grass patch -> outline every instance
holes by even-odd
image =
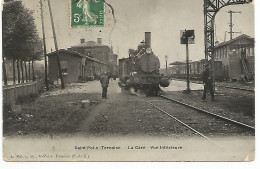
[[[34,98],[34,102],[23,102],[23,105],[16,105],[13,110],[8,107],[4,108],[4,135],[25,135],[29,134],[38,135],[47,134],[56,135],[66,133],[72,133],[76,131],[80,122],[86,118],[90,109],[98,103],[88,105],[83,108],[81,101],[84,100],[89,99],[90,101],[94,100],[98,100],[97,94],[84,94],[74,93],[72,94],[65,94],[53,96],[49,96]],[[32,101],[30,96],[30,101]]]

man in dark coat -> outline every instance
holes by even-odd
[[[109,82],[108,76],[107,76],[105,72],[101,77],[100,81],[102,89],[102,98],[107,98],[107,90]]]
[[[205,100],[206,98],[206,94],[208,89],[210,91],[211,99],[213,102],[214,100],[214,96],[213,85],[212,80],[211,73],[209,69],[209,65],[207,65],[206,64],[205,69],[202,75],[202,79],[204,86],[204,90],[202,99]]]

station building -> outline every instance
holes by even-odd
[[[113,76],[118,76],[118,65],[117,63],[118,55],[113,53],[113,49],[108,46],[101,43],[102,39],[98,37],[97,42],[91,41],[85,42],[85,39],[80,39],[80,44],[71,47],[67,49],[63,49],[59,50],[60,61],[63,78],[65,83],[71,83],[76,82],[82,80],[88,80],[99,79],[103,72],[109,73]],[[54,82],[59,79],[58,73],[57,56],[57,51],[47,54],[48,58],[49,71],[48,73],[50,81]]]
[[[62,74],[64,79],[65,84],[66,83],[71,83],[76,82],[80,80],[87,80],[94,79],[94,76],[100,76],[102,73],[107,71],[107,64],[94,58],[92,58],[78,52],[69,50],[62,49],[60,50],[59,51],[59,56]],[[49,80],[53,82],[58,81],[59,77],[58,67],[57,60],[57,51],[47,54],[48,58],[48,74]]]
[[[220,61],[222,64],[222,73],[225,78],[225,79],[234,80],[243,80],[245,77],[248,81],[254,79],[254,60],[255,56],[254,51],[254,43],[255,43],[254,39],[247,35],[243,34],[229,41],[218,44],[214,47],[215,49],[215,61]]]
[[[254,64],[255,60],[254,45],[255,41],[253,40],[255,39],[243,34],[229,41],[218,44],[214,47],[215,54],[214,65],[214,71],[215,79],[218,80],[241,81],[239,80],[247,81],[254,80],[255,68]],[[191,61],[189,65],[190,77],[193,78],[201,79],[201,75],[205,68],[205,64],[209,64],[211,68],[213,63],[212,59],[209,61],[203,59],[198,61]],[[186,66],[186,62],[174,62],[169,64],[173,66],[167,68],[167,74],[174,77],[179,77],[181,78],[186,77],[187,70]],[[166,70],[161,68],[161,74],[166,74]]]

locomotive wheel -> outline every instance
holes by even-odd
[[[138,92],[138,88],[136,87],[134,87],[134,91],[137,93]]]
[[[147,96],[156,96],[158,93],[160,89],[158,86],[149,86],[148,88],[147,86],[146,92]]]

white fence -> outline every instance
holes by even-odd
[[[44,84],[42,80],[40,80],[38,81],[32,82],[24,84],[20,84],[9,86],[3,86],[3,90],[2,88],[3,94],[3,104],[10,105],[11,105],[15,104],[18,97],[23,97],[27,96],[31,94],[38,94],[43,87]]]

